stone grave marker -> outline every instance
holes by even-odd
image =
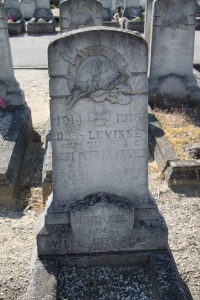
[[[25,21],[21,12],[18,0],[8,0],[6,1],[5,2],[6,16],[9,17],[13,17],[12,22],[8,22],[7,24],[8,28],[8,31],[10,35],[18,35],[24,32],[25,32]]]
[[[49,68],[50,80],[51,114],[53,176],[53,197],[46,216],[47,226],[52,222],[57,225],[70,224],[75,219],[79,218],[80,228],[85,228],[92,220],[92,215],[97,216],[94,222],[101,224],[101,215],[108,215],[107,219],[113,218],[112,222],[108,221],[107,225],[116,223],[132,228],[116,240],[110,227],[110,234],[94,243],[94,234],[86,243],[87,238],[78,233],[76,226],[77,235],[65,232],[60,240],[55,234],[44,237],[42,233],[38,235],[38,250],[41,255],[64,252],[80,253],[92,250],[95,252],[108,251],[113,249],[130,250],[154,248],[161,248],[166,246],[167,237],[160,221],[156,206],[148,190],[148,172],[147,101],[147,49],[144,40],[139,36],[113,30],[100,29],[80,31],[75,36],[68,34],[65,39],[59,39],[52,43],[49,49]],[[134,225],[134,218],[136,223],[142,220],[147,220],[152,222],[151,226],[140,226]],[[129,215],[130,224],[126,225],[125,214]],[[114,46],[110,47],[109,40],[112,36]],[[125,200],[118,201],[116,197],[121,197]],[[126,211],[131,210],[132,218]],[[109,217],[111,209],[114,217]],[[132,62],[127,62],[128,56]],[[123,37],[123,43],[119,41]]]
[[[26,149],[30,138],[31,126],[31,118],[30,111],[25,103],[24,94],[19,85],[14,75],[11,51],[9,40],[7,23],[6,20],[5,7],[4,3],[0,2],[0,81],[0,100],[3,101],[4,105],[0,104],[0,151],[1,155],[0,160],[0,204],[5,206],[14,205],[16,192],[18,187],[18,183],[19,175]]]
[[[149,83],[150,103],[165,105],[176,105],[189,104],[193,105],[199,103],[199,89],[195,78],[193,74],[194,34],[195,36],[195,0],[156,0],[153,5],[153,17],[150,54]]]
[[[147,43],[139,34],[108,27],[89,27],[68,32],[54,40],[49,46],[50,105],[52,144],[53,176],[53,191],[47,202],[46,207],[37,236],[37,255],[33,269],[29,295],[29,300],[56,299],[127,299],[134,297],[152,299],[169,299],[172,290],[174,299],[186,300],[183,290],[176,278],[177,272],[168,249],[167,228],[148,189],[148,121]]]
[[[4,99],[6,102],[8,106],[14,106],[14,107],[23,105],[25,103],[24,99],[24,95],[14,75],[14,70],[13,70],[11,50],[9,40],[8,29],[7,24],[5,18],[5,5],[2,3],[0,3],[0,71],[1,69],[0,76],[0,97]]]
[[[20,5],[20,9],[25,19],[31,19],[33,15],[35,8],[35,0],[19,0]]]
[[[19,8],[19,1],[17,0],[6,0],[4,1],[5,7],[6,8],[10,7],[9,8],[11,7],[14,8]]]
[[[62,33],[70,30],[79,28],[83,27],[94,26],[101,26],[103,21],[102,3],[100,1],[94,0],[65,0],[67,1],[62,1],[59,6],[60,10],[60,29]]]
[[[50,6],[49,0],[36,0],[36,7],[34,11],[33,15],[30,21],[28,22],[27,27],[27,33],[30,34],[50,34],[55,32],[55,26],[56,26],[54,17],[52,12]]]
[[[112,0],[101,0],[102,5],[103,17],[103,21],[111,21],[112,19]]]
[[[50,1],[48,0],[35,0],[35,3],[36,9],[39,8],[43,8],[50,9]]]

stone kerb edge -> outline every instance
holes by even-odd
[[[176,154],[170,143],[165,136],[164,132],[150,107],[149,108],[149,144],[150,152],[153,156],[158,165],[160,170],[164,176],[170,188],[184,187],[188,188],[193,187],[200,187],[200,160],[184,160],[186,161],[181,160]]]

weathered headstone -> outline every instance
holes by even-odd
[[[25,30],[25,21],[23,16],[20,10],[20,8],[18,0],[6,0],[5,3],[6,15],[8,19],[7,21],[8,31],[10,35],[18,35],[24,32]]]
[[[112,0],[101,0],[102,5],[103,17],[103,21],[110,21],[112,18]]]
[[[50,9],[50,0],[35,0],[35,4],[36,8],[43,8]]]
[[[35,0],[21,0],[19,1],[20,5],[20,9],[25,19],[31,19],[33,15],[35,8]]]
[[[51,108],[52,151],[53,155],[53,183],[54,187],[53,198],[46,217],[47,222],[45,226],[58,223],[55,227],[71,223],[73,234],[65,232],[61,238],[54,234],[45,237],[42,232],[38,236],[38,250],[40,255],[64,252],[68,253],[95,252],[121,250],[141,250],[166,247],[167,237],[163,231],[155,204],[148,192],[147,175],[148,148],[147,127],[147,58],[145,42],[138,36],[118,31],[102,29],[85,30],[74,35],[70,34],[64,39],[59,39],[52,43],[49,49],[49,61]],[[88,238],[83,236],[74,224],[79,224],[79,229],[89,227],[90,222],[94,223],[94,228],[99,228],[100,237],[95,243],[95,232]],[[117,239],[113,232],[114,224],[122,228],[126,223],[126,215],[128,219],[127,230],[122,231],[122,235]],[[101,229],[102,225],[103,215],[105,215],[106,229],[109,233],[105,237]],[[151,225],[137,226],[138,221],[150,221]],[[112,36],[112,48],[109,42]],[[122,196],[123,200],[117,199]],[[95,217],[92,222],[92,215]]]
[[[4,3],[0,2],[0,80],[0,99],[3,104],[3,107],[0,106],[0,151],[1,155],[0,160],[0,205],[14,205],[16,192],[18,187],[19,174],[25,153],[30,138],[31,124],[31,120],[30,111],[25,104],[24,95],[18,83],[15,78],[13,69],[11,51],[9,40],[7,23],[6,22],[5,8]]]
[[[19,1],[17,0],[6,0],[4,1],[5,7],[5,8],[10,7],[15,8],[19,8]]]
[[[5,16],[5,8],[4,4],[0,2],[0,71],[1,69],[0,76],[0,97],[4,99],[6,102],[8,106],[14,106],[14,107],[23,105],[25,103],[24,99],[24,95],[21,89],[20,88],[18,83],[15,78],[14,73],[12,62],[12,58],[10,44],[9,42],[8,29]]]
[[[49,0],[36,0],[36,8],[34,11],[33,16],[27,25],[27,30],[28,34],[47,34],[54,33],[55,31],[55,20],[52,12],[50,8],[50,5]]]
[[[149,81],[150,103],[155,104],[170,106],[170,105],[195,104],[199,101],[199,90],[195,79],[193,75],[193,60],[194,46],[195,24],[195,0],[156,0],[153,5],[153,25],[151,39],[150,60]]]
[[[49,299],[118,299],[131,299],[137,295],[138,299],[145,297],[153,300],[163,296],[169,299],[173,290],[173,299],[186,299],[183,291],[176,280],[177,273],[172,259],[168,251],[167,228],[148,189],[148,135],[148,125],[147,119],[148,111],[147,45],[144,39],[138,34],[106,27],[91,27],[72,31],[55,39],[49,46],[50,101],[53,169],[53,192],[48,201],[41,226],[42,227],[37,236],[37,257],[33,270],[29,296],[29,300]],[[90,288],[92,281],[97,284]],[[139,270],[134,264],[140,264]]]
[[[67,0],[61,2],[59,8],[60,6],[60,29],[62,33],[70,30],[79,28],[83,27],[94,26],[101,26],[103,23],[102,4],[100,1],[94,0]]]

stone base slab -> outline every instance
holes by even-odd
[[[2,119],[5,123],[2,124],[2,130],[4,130],[4,126],[8,126],[6,133],[5,130],[3,136],[0,141],[0,149],[1,155],[0,162],[0,204],[5,206],[14,205],[15,201],[15,197],[17,190],[20,171],[22,165],[26,150],[28,146],[30,140],[32,128],[31,113],[29,108],[25,106],[12,112],[7,112],[0,111],[0,115]],[[7,120],[6,114],[9,114],[9,117],[11,120],[10,124],[5,124],[7,123],[6,118]],[[5,113],[5,118],[3,117]]]
[[[18,23],[8,23],[8,29],[9,35],[19,35],[25,32],[25,21],[21,21]]]
[[[30,34],[50,34],[55,32],[55,21],[53,22],[42,23],[32,22],[28,22],[27,29],[27,33]]]
[[[81,256],[73,256],[47,257],[43,259],[36,258],[32,266],[32,276],[30,286],[27,297],[28,300],[39,300],[43,299],[54,300],[66,299],[70,300],[81,299],[90,299],[95,300],[99,294],[107,300],[112,299],[115,292],[120,296],[126,296],[126,299],[133,299],[132,294],[134,292],[134,299],[142,299],[142,295],[152,300],[156,299],[163,300],[185,300],[189,299],[187,295],[179,275],[172,255],[169,250],[157,252],[137,252],[131,253],[105,254]]]
[[[155,116],[149,107],[149,147],[152,159],[156,161],[158,165],[160,170],[164,175],[169,187],[176,190],[178,188],[186,190],[189,189],[196,188],[200,187],[200,160],[189,160],[181,161],[173,149],[171,145],[167,139],[160,125]]]

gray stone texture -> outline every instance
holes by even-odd
[[[150,51],[149,85],[150,101],[153,104],[166,106],[188,104],[192,105],[199,103],[199,98],[200,92],[193,74],[194,34],[195,36],[195,0],[179,0],[175,1],[171,0],[158,0],[153,3],[153,18]]]
[[[112,0],[101,0],[102,6],[103,17],[103,21],[111,21],[112,19]]]
[[[20,9],[25,19],[31,19],[33,15],[34,11],[36,7],[35,6],[35,0],[21,0],[20,5]]]
[[[0,112],[0,137],[1,135],[0,144],[0,151],[1,155],[0,162],[0,205],[9,206],[13,206],[15,203],[15,198],[18,186],[19,176],[25,153],[29,143],[31,135],[32,126],[30,110],[26,106],[20,109],[19,109],[14,112]]]
[[[14,8],[18,8],[19,10],[19,1],[17,0],[4,0],[5,8],[11,7]]]
[[[43,8],[50,9],[50,0],[35,0],[35,4],[36,8]]]
[[[149,121],[149,147],[150,153],[153,158],[157,163],[161,172],[164,174],[165,170],[168,168],[170,160],[179,160],[179,158],[172,147],[172,146],[166,137],[164,132],[154,114],[150,107],[149,108],[149,115],[148,113]]]
[[[55,31],[55,20],[51,11],[50,8],[36,8],[33,15],[33,18],[28,22],[27,27],[27,33],[30,34],[47,34],[54,33]]]
[[[24,32],[25,32],[25,21],[23,16],[20,10],[19,3],[17,0],[13,1],[7,1],[5,2],[5,6],[6,16],[12,16],[14,20],[14,22],[10,23],[9,21],[8,24],[7,22],[9,35],[18,35]]]
[[[103,23],[102,2],[95,0],[67,0],[61,2],[59,8],[60,6],[60,27],[61,33],[66,32],[70,30],[84,27],[93,26],[101,26]]]
[[[42,260],[37,259],[35,253],[33,253],[33,259],[31,267],[32,274],[29,289],[27,293],[27,300],[41,300],[45,299],[50,300],[55,300],[58,298],[56,297],[57,291],[57,281],[58,265],[56,261],[51,259],[51,260],[46,259]]]
[[[0,78],[0,97],[7,103],[8,107],[18,107],[22,105],[24,105],[25,101],[24,100],[24,95],[21,89],[20,88],[18,83],[15,78],[13,68],[12,62],[12,58],[10,46],[8,33],[8,29],[6,19],[5,8],[4,3],[0,2],[0,71],[1,69]]]
[[[167,228],[157,209],[156,205],[148,190],[148,125],[147,110],[148,106],[147,65],[147,49],[145,40],[138,34],[107,27],[90,27],[83,30],[72,31],[56,39],[50,44],[48,52],[49,57],[51,129],[52,139],[53,185],[53,193],[47,202],[45,217],[41,224],[41,230],[37,237],[38,255],[77,253],[95,253],[111,251],[125,251],[158,249],[167,248]]]

